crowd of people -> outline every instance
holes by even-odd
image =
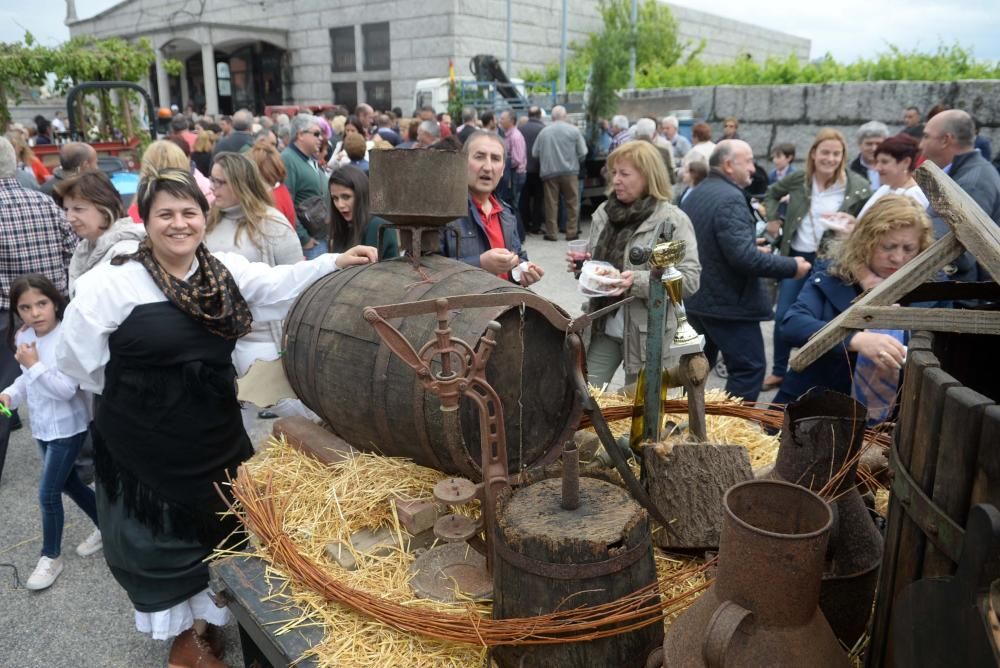
[[[88,144],[67,141],[59,146],[60,168],[44,174],[19,128],[0,140],[0,317],[7,345],[0,350],[0,402],[15,414],[0,423],[0,474],[19,406],[28,405],[43,462],[39,490],[44,543],[28,589],[49,588],[62,572],[63,492],[99,527],[75,550],[83,557],[100,551],[135,607],[136,627],[158,639],[173,638],[170,665],[222,666],[218,628],[229,617],[208,598],[206,555],[230,533],[232,518],[220,520],[221,501],[214,487],[252,453],[246,426],[256,417],[312,414],[297,400],[261,408],[237,402],[234,383],[257,360],[277,360],[283,347],[282,320],[295,297],[318,277],[345,268],[400,256],[397,233],[370,210],[369,183],[372,150],[460,150],[467,164],[467,215],[452,222],[437,251],[527,288],[544,278],[545,269],[527,257],[527,236],[580,243],[580,166],[589,152],[606,149],[607,199],[593,212],[584,256],[618,270],[606,292],[591,296],[585,307],[592,312],[636,297],[597,320],[589,334],[587,361],[590,384],[605,387],[623,366],[627,384],[634,382],[645,362],[650,266],[628,252],[667,240],[685,241],[685,255],[677,264],[690,323],[706,338],[705,352],[714,367],[721,354],[730,395],[754,402],[762,390],[777,389],[776,402],[786,402],[817,385],[853,394],[866,404],[873,422],[889,418],[906,353],[907,331],[857,331],[803,372],[789,371],[789,354],[850,305],[859,294],[891,276],[947,230],[912,176],[920,161],[933,161],[1000,225],[1000,178],[966,111],[945,109],[928,118],[908,107],[903,132],[893,135],[875,120],[859,127],[852,146],[838,129],[820,128],[799,166],[794,144],[777,141],[771,151],[774,170],[768,175],[730,117],[715,141],[708,123],[696,123],[686,138],[676,117],[609,120],[598,147],[589,147],[563,107],[555,106],[546,122],[537,106],[522,115],[464,110],[460,124],[428,107],[407,117],[361,105],[357,109],[256,117],[246,110],[218,118],[176,114],[166,135],[144,149],[136,197],[124,202]],[[987,279],[971,257],[962,256],[946,272],[959,281]],[[775,319],[773,364],[768,375],[761,321]],[[671,341],[677,320],[672,312],[663,333]],[[567,255],[566,271],[579,272],[578,257]],[[770,280],[778,283],[776,301],[767,290]]]

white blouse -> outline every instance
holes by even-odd
[[[118,266],[108,264],[96,267],[81,277],[77,284],[77,294],[66,310],[63,322],[65,335],[56,353],[59,369],[79,382],[84,390],[101,393],[104,383],[104,369],[110,357],[108,339],[137,306],[167,301],[166,297],[143,266],[137,262],[131,261]],[[229,270],[251,310],[253,318],[260,321],[281,320],[300,293],[321,277],[337,270],[336,261],[338,254],[325,254],[313,260],[272,267],[262,263],[252,263],[242,256],[234,253],[214,254]],[[196,259],[186,277],[192,276],[197,269]]]
[[[859,221],[872,205],[885,195],[892,194],[896,194],[908,196],[915,200],[925,209],[930,206],[929,200],[917,184],[909,188],[903,188],[893,189],[888,184],[883,184],[873,193],[859,213],[857,217]]]
[[[63,337],[64,327],[59,323],[53,330],[38,338],[32,328],[18,332],[14,340],[17,345],[35,343],[39,359],[30,369],[21,365],[21,375],[8,387],[1,392],[11,397],[10,409],[18,408],[26,398],[29,412],[32,435],[38,440],[47,441],[70,437],[87,430],[89,422],[88,401],[78,382],[59,370],[56,359],[56,350]]]
[[[826,228],[822,221],[823,214],[838,212],[846,195],[846,188],[845,184],[838,183],[825,190],[821,191],[815,179],[813,181],[810,202],[810,212],[804,216],[791,241],[791,248],[797,251],[813,253],[817,251]]]

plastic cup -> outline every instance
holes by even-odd
[[[576,274],[578,276],[581,270],[584,262],[587,258],[587,252],[588,240],[581,240],[568,241],[568,249],[571,257],[574,261]]]

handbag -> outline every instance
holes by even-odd
[[[299,204],[295,205],[295,214],[299,223],[303,224],[311,237],[323,239],[328,237],[327,231],[329,212],[324,196],[314,196],[304,200]]]

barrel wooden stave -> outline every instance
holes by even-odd
[[[474,267],[435,255],[421,258],[421,273],[407,259],[401,258],[330,274],[306,290],[289,312],[285,329],[287,336],[285,366],[292,387],[303,402],[323,418],[337,434],[357,448],[410,458],[420,464],[478,478],[479,447],[478,418],[472,402],[464,398],[460,405],[462,435],[475,467],[470,470],[468,460],[454,461],[443,444],[445,426],[437,398],[422,388],[413,370],[389,350],[361,315],[365,307],[470,294],[482,294],[523,290]],[[535,311],[527,307],[523,319],[518,308],[499,307],[492,309],[464,309],[453,312],[450,322],[454,335],[475,347],[492,318],[502,323],[497,345],[487,366],[487,378],[502,398],[511,472],[547,460],[570,435],[579,416],[579,402],[573,394],[563,361],[563,334]],[[434,313],[392,322],[417,350],[433,338],[437,323]]]
[[[915,482],[960,526],[966,526],[969,508],[980,503],[990,503],[1000,508],[1000,408],[995,402],[1000,398],[1000,357],[993,354],[996,336],[943,333],[918,333],[912,338],[900,404],[901,412],[895,435],[895,443],[901,464],[907,468]],[[952,574],[956,565],[930,543],[920,527],[910,519],[897,499],[891,495],[885,552],[869,652],[866,657],[866,667],[893,665],[895,659],[890,637],[894,600],[909,585],[922,578]]]

